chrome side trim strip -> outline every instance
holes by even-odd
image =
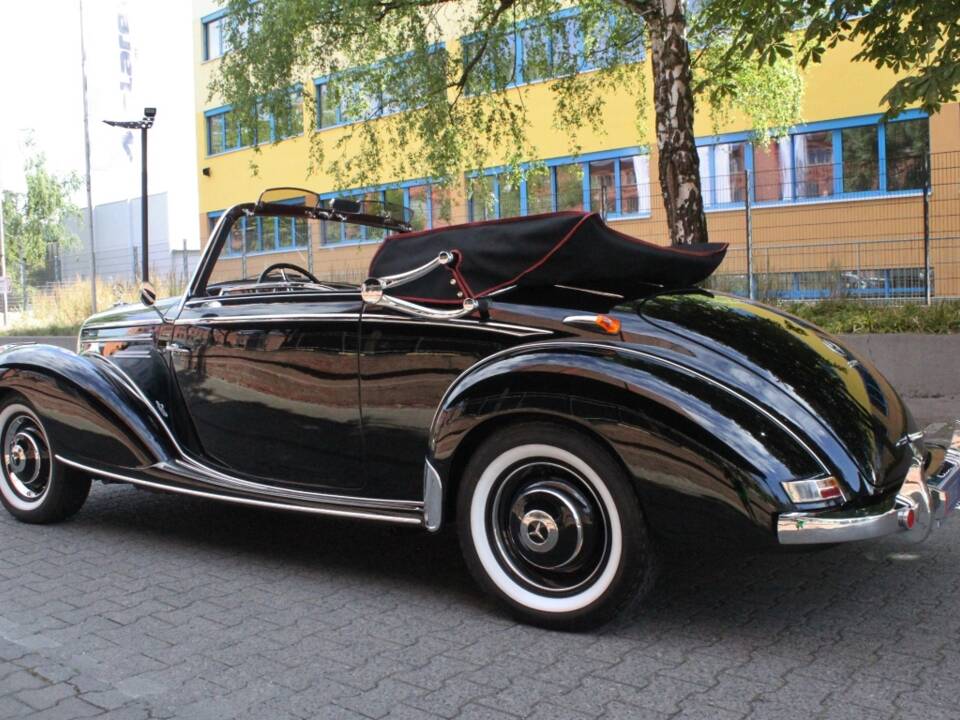
[[[212,484],[227,489],[312,502],[356,506],[403,508],[412,511],[422,512],[423,502],[416,500],[390,500],[323,493],[285,488],[281,488],[235,477],[201,463],[191,458],[180,444],[166,421],[140,389],[125,372],[109,359],[98,354],[87,351],[83,355],[88,355],[105,364],[128,390],[138,398],[160,424],[179,456],[167,464],[182,465]]]
[[[289,314],[249,315],[239,316],[216,316],[197,318],[179,318],[174,325],[240,324],[252,322],[265,323],[295,321],[326,320],[359,320],[359,313],[291,313]]]
[[[88,330],[113,329],[119,329],[135,327],[158,326],[164,324],[162,320],[156,319],[140,321],[128,321],[109,323],[85,324],[81,327],[81,332]]]
[[[149,488],[192,496],[252,506],[323,515],[380,521],[413,525],[422,525],[422,519],[416,515],[390,514],[386,511],[380,512],[364,509],[304,506],[267,500],[262,500],[217,494],[199,490],[168,485],[131,476],[97,469],[58,455],[56,455],[58,461],[96,477],[103,477]]]
[[[438,473],[429,460],[425,460],[423,477],[424,487],[423,516],[423,525],[429,532],[436,532],[441,527],[443,508],[443,492],[442,481]]]

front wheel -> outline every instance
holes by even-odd
[[[636,493],[624,472],[606,450],[586,436],[561,426],[545,423],[511,426],[494,434],[481,445],[467,465],[458,495],[458,522],[461,546],[470,571],[481,585],[504,602],[521,620],[542,626],[561,629],[583,629],[603,623],[640,598],[651,585],[654,573],[654,556]]]
[[[90,479],[63,465],[55,459],[44,427],[36,412],[20,396],[11,396],[0,407],[0,502],[16,519],[30,523],[51,523],[67,519],[78,511],[86,499],[91,485]]]

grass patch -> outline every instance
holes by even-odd
[[[80,325],[65,325],[55,324],[23,325],[17,324],[16,326],[0,330],[0,337],[39,336],[75,336],[79,333]]]
[[[832,333],[913,333],[944,334],[960,332],[960,302],[954,301],[936,302],[929,306],[921,304],[888,305],[852,300],[836,299],[812,303],[793,303],[784,305],[784,309]]]

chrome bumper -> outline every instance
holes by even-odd
[[[856,510],[786,513],[779,516],[777,522],[777,535],[780,544],[788,545],[807,544],[825,544],[863,540],[897,534],[914,541],[922,541],[960,505],[960,419],[952,424],[940,424],[929,426],[924,432],[924,450],[932,455],[928,468],[934,472],[924,473],[922,460],[919,456],[909,471],[897,496],[878,506]]]

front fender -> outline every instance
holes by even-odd
[[[93,465],[126,468],[143,468],[173,457],[175,451],[165,429],[137,393],[105,359],[92,355],[78,355],[65,349],[49,345],[19,345],[0,350],[0,392],[15,391],[28,399],[42,419],[54,451],[64,457]]]
[[[749,399],[696,372],[655,356],[604,347],[551,343],[532,348],[522,346],[479,363],[453,383],[440,405],[431,429],[431,449],[434,462],[448,488],[461,458],[459,454],[475,435],[522,416],[552,417],[588,430],[608,446],[632,476],[650,523],[660,533],[685,535],[763,533],[773,538],[775,515],[791,507],[779,483],[784,479],[815,476],[823,467],[778,420]]]

